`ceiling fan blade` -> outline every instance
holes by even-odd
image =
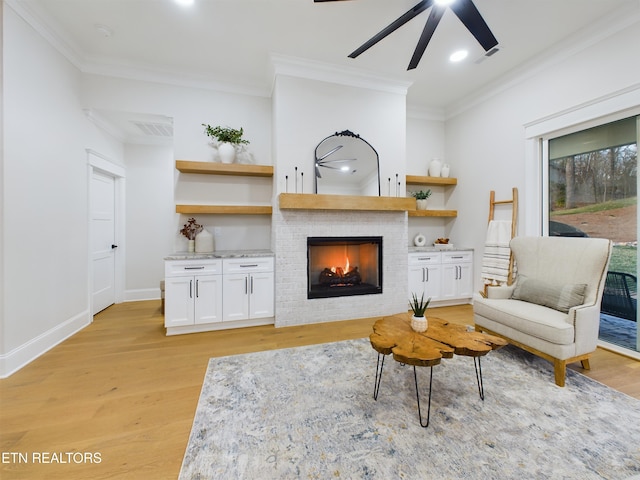
[[[323,160],[319,160],[315,163],[322,165],[329,163],[340,163],[357,161],[357,159],[353,158],[351,159],[343,159]]]
[[[417,45],[408,67],[407,70],[411,70],[416,68],[422,57],[439,23],[444,13],[445,9],[441,7],[434,7],[431,11]]]
[[[496,46],[498,42],[472,0],[458,0],[449,6],[479,43],[487,51]]]
[[[382,30],[347,56],[351,58],[355,58],[376,44],[412,19],[423,11],[432,6],[434,0],[422,0],[416,5]]]
[[[339,145],[334,148],[330,150],[330,151],[323,155],[319,158],[316,160],[318,161],[322,160],[329,156],[344,146],[340,145]]]

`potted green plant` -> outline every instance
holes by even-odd
[[[419,332],[423,332],[427,330],[428,324],[427,319],[425,313],[431,300],[431,296],[425,301],[423,292],[420,299],[418,299],[416,294],[412,292],[412,298],[409,303],[409,305],[413,313],[411,321],[411,326],[414,331]]]
[[[236,150],[240,145],[251,143],[247,140],[242,138],[243,134],[243,128],[235,129],[228,127],[223,127],[219,126],[213,127],[207,124],[202,124],[205,129],[205,134],[214,140],[213,144],[217,147],[219,156],[223,163],[231,163],[235,160]]]
[[[428,189],[425,191],[421,190],[416,192],[412,192],[411,194],[416,200],[418,210],[427,210],[427,199],[431,196],[432,190]]]

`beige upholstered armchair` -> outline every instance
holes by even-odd
[[[556,385],[565,386],[566,363],[581,361],[583,368],[589,369],[589,356],[596,349],[599,330],[600,307],[611,250],[611,241],[604,239],[586,238],[538,237],[515,237],[510,244],[517,268],[516,280],[512,286],[488,287],[487,299],[477,295],[473,302],[475,329],[500,336],[515,345],[554,363]]]

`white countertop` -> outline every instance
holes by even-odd
[[[274,256],[273,252],[269,250],[226,250],[224,251],[215,251],[211,253],[200,253],[178,252],[164,257],[164,260],[198,260],[205,259],[228,258],[240,258],[263,257]]]

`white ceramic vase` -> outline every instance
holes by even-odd
[[[438,158],[435,158],[430,162],[428,170],[429,176],[434,177],[439,177],[441,176],[441,172],[442,164]]]
[[[188,240],[188,251],[189,253],[193,253],[195,250],[195,240]]]
[[[419,333],[426,331],[428,326],[428,322],[426,317],[420,317],[412,316],[411,321],[411,328],[415,331]]]
[[[441,170],[441,176],[444,178],[448,178],[450,173],[450,168],[448,164],[443,164]]]
[[[428,200],[426,199],[418,199],[416,200],[417,206],[417,210],[427,210],[427,204]]]
[[[218,154],[222,163],[233,163],[235,159],[236,154],[236,150],[234,145],[225,141],[218,146]]]
[[[196,236],[195,243],[195,253],[212,253],[214,250],[214,242],[213,235],[204,229]]]

